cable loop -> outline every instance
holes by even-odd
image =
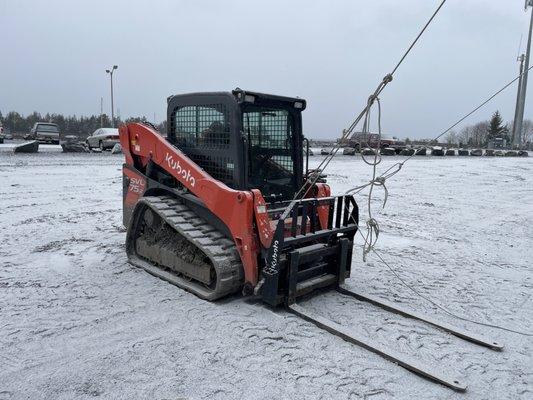
[[[374,159],[373,161],[368,159],[362,152],[361,155],[361,159],[368,165],[372,166],[380,164],[382,160],[382,158],[380,154],[377,154],[377,150],[376,149],[376,154],[374,155]]]
[[[364,239],[365,240],[363,252],[363,261],[367,262],[366,261],[366,257],[368,253],[372,252],[377,241],[379,236],[380,231],[379,228],[379,224],[377,220],[373,218],[369,218],[366,222],[367,231],[366,235]]]

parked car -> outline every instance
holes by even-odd
[[[48,143],[59,144],[60,138],[60,131],[58,125],[53,123],[43,122],[36,122],[30,131],[30,133],[24,136],[24,139],[29,140],[36,140],[42,143]]]
[[[13,135],[8,128],[4,128],[1,124],[0,127],[0,137],[1,137],[5,140],[13,140]]]
[[[95,131],[88,137],[86,141],[89,149],[95,148],[99,148],[101,150],[112,149],[119,141],[119,136],[118,129],[114,128],[100,128]]]

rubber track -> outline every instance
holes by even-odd
[[[191,292],[206,300],[215,300],[237,291],[242,287],[244,276],[242,264],[234,243],[203,219],[198,216],[189,208],[171,197],[163,196],[159,197],[153,196],[148,196],[140,199],[136,207],[136,213],[140,211],[143,206],[149,208],[158,215],[179,234],[186,239],[209,257],[216,271],[217,281],[214,289],[210,289],[201,283],[162,268],[137,255],[134,244],[130,242],[138,236],[132,232],[138,228],[138,224],[129,228],[127,236],[126,246],[130,263],[144,269],[148,272],[179,287]],[[134,215],[133,221],[137,220]]]

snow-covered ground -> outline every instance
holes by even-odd
[[[5,148],[0,153],[0,399],[80,399],[97,397],[119,399],[422,399],[533,399],[533,338],[452,319],[411,292],[372,256],[366,264],[361,261],[361,239],[357,244],[350,287],[388,299],[490,337],[506,345],[503,352],[495,352],[464,341],[425,324],[394,315],[332,292],[309,300],[305,306],[356,331],[372,336],[378,342],[455,374],[470,386],[464,395],[425,380],[361,348],[349,344],[284,311],[270,309],[254,301],[237,296],[210,304],[127,264],[124,249],[125,232],[121,219],[121,156],[106,154],[63,154],[46,147],[37,155],[14,155]],[[382,232],[377,246],[391,266],[418,291],[462,315],[528,332],[533,331],[532,267],[533,253],[533,158],[438,158],[412,158],[388,184],[390,195],[386,208],[379,212],[380,188],[374,205]],[[371,173],[359,157],[338,157],[331,163],[328,180],[336,194],[366,181]],[[402,158],[394,157],[384,160],[381,170]],[[364,218],[366,197],[358,196]],[[322,157],[314,156],[310,161],[315,166]]]

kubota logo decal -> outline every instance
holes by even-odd
[[[195,186],[196,179],[191,175],[191,171],[188,169],[183,168],[180,164],[179,160],[174,160],[171,154],[167,153],[165,157],[165,161],[171,169],[172,169],[176,172],[187,182],[193,187]]]
[[[264,269],[264,273],[268,274],[269,275],[273,275],[277,273],[277,272],[276,268],[278,264],[279,250],[279,241],[277,240],[276,239],[272,245],[272,253],[270,263],[270,265],[267,265]]]

